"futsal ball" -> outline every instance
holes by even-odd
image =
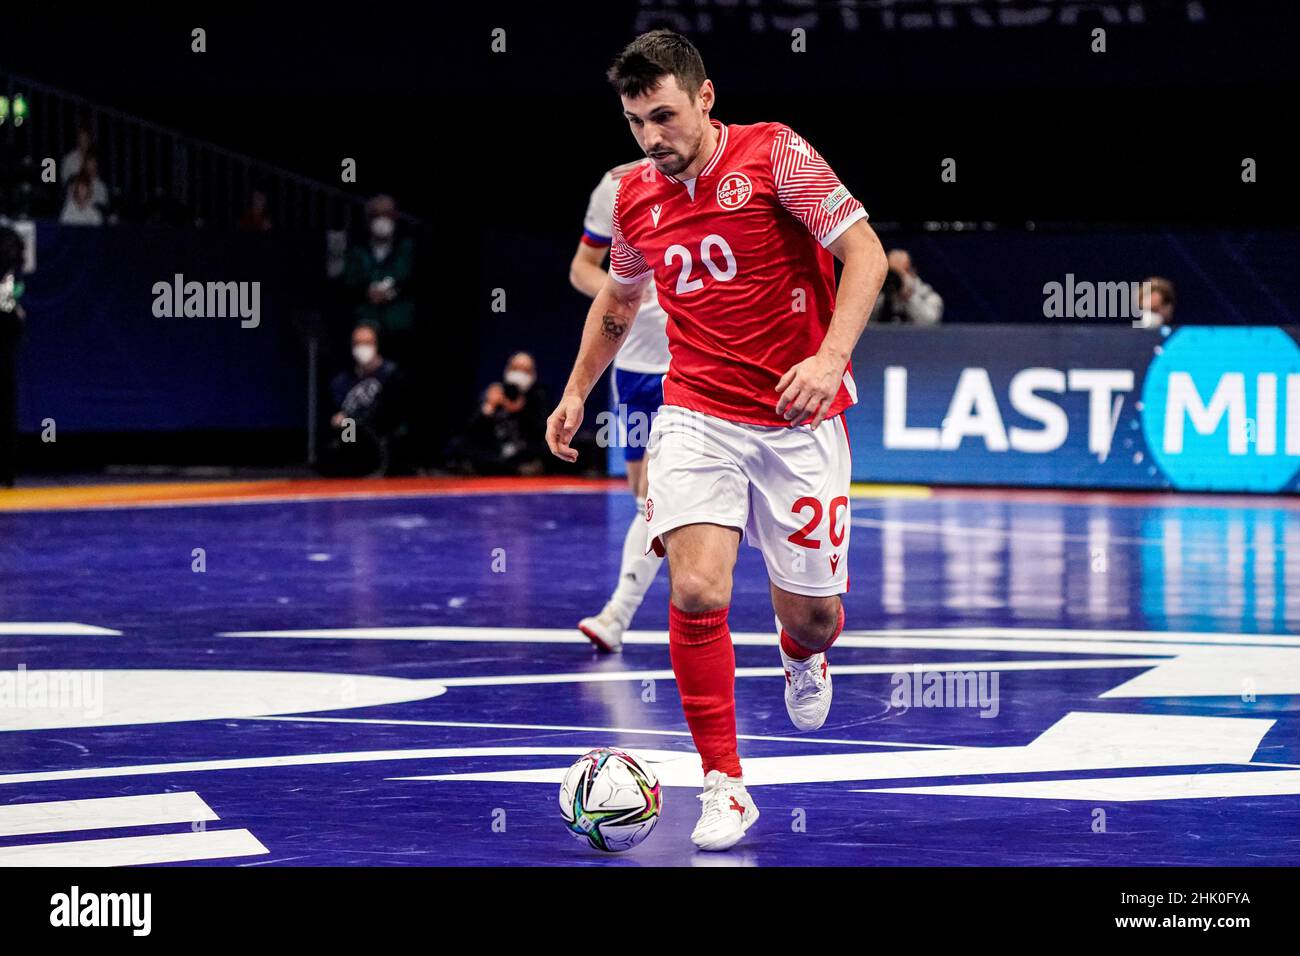
[[[566,827],[573,836],[600,850],[611,852],[626,851],[640,844],[649,834],[658,820],[662,805],[661,789],[655,773],[637,758],[624,751],[601,747],[586,754],[567,771],[559,792],[559,802]]]

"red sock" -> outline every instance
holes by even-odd
[[[735,655],[727,622],[729,607],[688,614],[670,603],[669,650],[684,713],[702,762],[704,773],[719,770],[733,777],[741,777],[741,766],[738,755],[735,713]]]
[[[782,628],[780,639],[781,648],[787,656],[795,660],[805,660],[818,652],[809,650],[798,643]],[[839,616],[837,628],[823,651],[827,650],[835,641],[843,630],[845,618],[842,602],[839,609]]]

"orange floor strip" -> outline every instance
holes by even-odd
[[[319,479],[169,482],[26,488],[0,490],[0,512],[146,507],[233,503],[258,503],[294,500],[432,496],[457,494],[598,491],[627,488],[624,479],[516,478],[412,478],[376,479]]]

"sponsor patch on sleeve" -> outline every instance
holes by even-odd
[[[821,201],[821,207],[825,213],[831,213],[846,200],[850,198],[850,193],[846,186],[842,185]]]

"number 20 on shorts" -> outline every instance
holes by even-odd
[[[796,545],[812,549],[820,549],[821,539],[811,536],[821,524],[825,512],[819,499],[809,496],[805,496],[797,499],[792,506],[791,513],[801,515],[810,508],[812,515],[801,528],[788,536],[788,540]],[[848,508],[848,496],[838,496],[830,501],[828,512],[828,529],[831,546],[838,547],[842,544],[845,536],[845,528],[842,515]]]

